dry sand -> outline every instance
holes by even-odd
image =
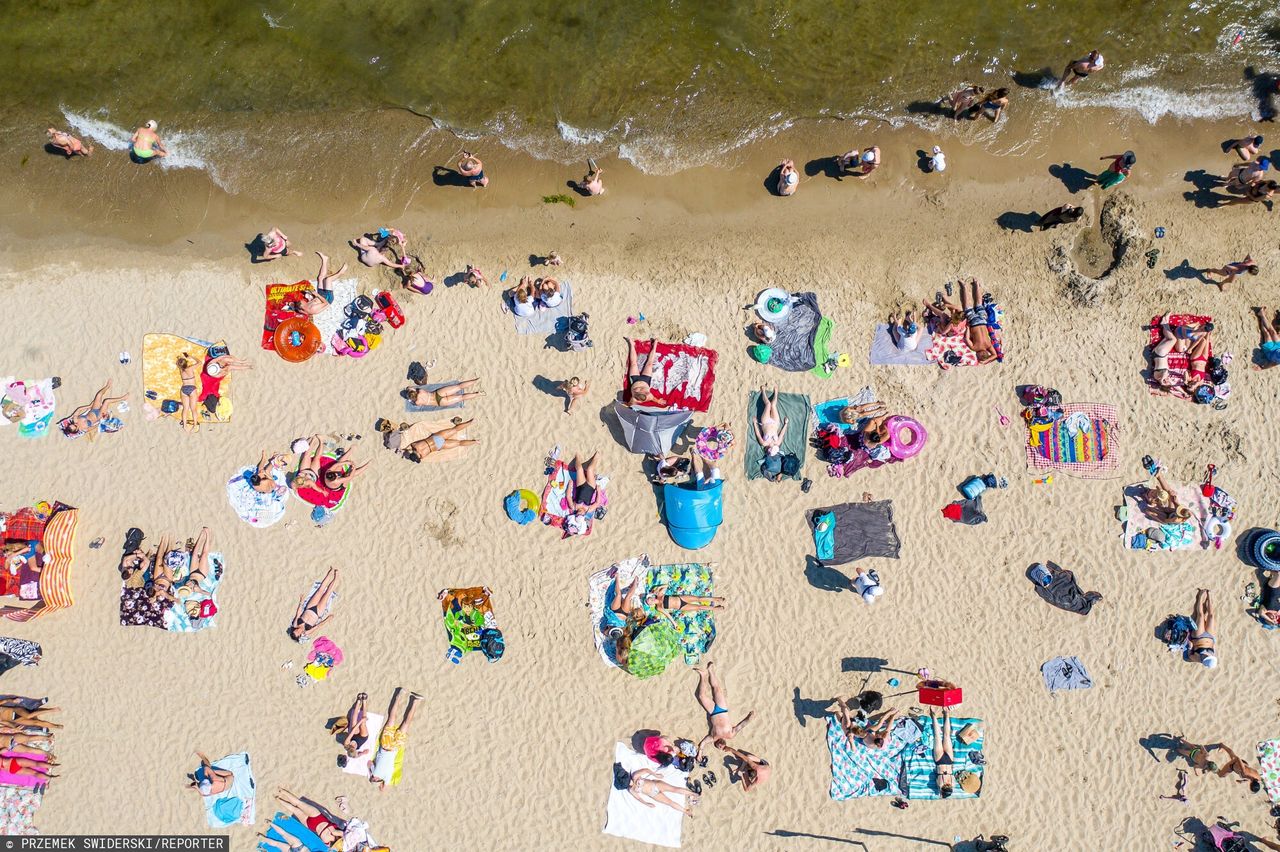
[[[749,796],[723,783],[708,792],[684,839],[691,850],[938,849],[959,835],[1010,833],[1019,849],[1168,849],[1183,818],[1223,815],[1269,835],[1264,799],[1227,780],[1193,777],[1187,806],[1155,798],[1173,790],[1174,767],[1146,753],[1140,739],[1163,732],[1227,743],[1248,758],[1256,742],[1280,734],[1273,635],[1245,616],[1239,594],[1254,574],[1228,549],[1157,556],[1125,551],[1112,510],[1150,452],[1186,482],[1212,461],[1240,505],[1237,531],[1277,523],[1277,375],[1245,369],[1258,339],[1248,305],[1277,299],[1274,220],[1259,208],[1199,209],[1183,199],[1185,170],[1229,168],[1216,142],[1247,127],[1090,125],[1065,125],[1053,148],[1004,157],[952,143],[945,175],[920,175],[911,152],[934,142],[921,132],[878,133],[887,164],[868,182],[806,178],[794,199],[767,196],[760,181],[779,157],[835,151],[837,140],[776,139],[745,156],[738,169],[650,179],[607,161],[609,194],[568,208],[537,203],[570,174],[495,156],[487,192],[427,188],[393,220],[418,242],[437,281],[468,263],[519,277],[531,253],[560,250],[578,309],[590,312],[595,349],[561,354],[515,333],[496,291],[439,286],[429,298],[405,296],[410,322],[368,359],[289,365],[258,348],[263,285],[314,275],[312,256],[251,267],[238,249],[257,229],[279,223],[300,247],[353,261],[342,241],[387,221],[387,211],[349,211],[341,219],[247,211],[188,222],[175,239],[176,202],[160,171],[139,175],[102,161],[35,163],[22,178],[58,192],[8,184],[33,238],[6,244],[0,281],[0,372],[63,376],[62,411],[88,400],[106,377],[135,396],[125,431],[93,441],[24,440],[0,430],[7,463],[0,508],[57,498],[81,508],[72,610],[2,631],[43,643],[43,663],[4,675],[5,691],[46,696],[65,709],[56,748],[64,766],[37,819],[43,832],[204,832],[199,800],[182,786],[197,748],[214,756],[247,749],[257,769],[259,829],[279,784],[329,804],[342,793],[392,849],[621,849],[632,845],[601,835],[613,743],[644,727],[698,737],[705,723],[683,664],[647,682],[603,666],[592,646],[585,604],[589,573],[642,551],[658,562],[688,559],[659,524],[654,494],[603,416],[621,374],[626,333],[673,339],[701,330],[721,355],[710,421],[729,420],[745,435],[745,395],[763,382],[823,400],[872,384],[894,409],[921,419],[932,437],[917,460],[835,480],[810,456],[812,491],[744,479],[739,454],[726,465],[725,527],[699,558],[718,562],[718,591],[729,599],[712,652],[729,686],[733,711],[758,713],[737,743],[776,764],[772,782]],[[922,665],[965,686],[965,713],[985,718],[989,768],[981,800],[889,807],[887,799],[833,803],[820,706],[862,682],[841,661],[862,655],[911,671]],[[1003,211],[1044,211],[1071,198],[1045,169],[1068,155],[1088,169],[1098,155],[1133,147],[1141,159],[1127,190],[1143,233],[1166,226],[1159,266],[1123,272],[1113,304],[1071,307],[1047,261],[1079,229],[1009,234],[993,223]],[[118,625],[117,554],[126,527],[190,536],[208,524],[227,560],[218,627],[192,637]],[[1007,307],[1007,363],[982,369],[870,368],[865,361],[872,325],[898,302],[926,298],[958,275],[979,276]],[[331,525],[317,530],[295,500],[284,523],[263,531],[242,524],[227,507],[223,484],[236,468],[313,431],[364,434],[355,452],[374,463]],[[1113,402],[1122,413],[1121,478],[1034,485],[1024,469],[1020,426],[999,427],[993,405],[1016,414],[1015,385],[1051,384],[1069,401]],[[235,421],[185,436],[173,421],[145,422],[139,410],[141,335],[154,330],[225,340],[257,366],[234,380]],[[404,368],[410,359],[436,359],[432,379],[480,377],[488,396],[466,407],[482,444],[456,463],[411,465],[382,450],[372,430],[376,416],[400,417]],[[1215,315],[1221,347],[1236,353],[1231,404],[1223,413],[1149,395],[1141,379],[1144,320],[1169,307]],[[757,365],[746,356],[742,306],[766,285],[816,292],[853,364],[829,381]],[[900,561],[873,560],[887,591],[872,609],[840,585],[848,571],[807,570],[806,508],[862,498],[893,499],[903,547]],[[380,712],[397,685],[425,694],[401,786],[381,795],[359,778],[338,773],[325,723],[364,689]],[[514,487],[541,488],[543,456],[552,445],[601,454],[613,509],[587,540],[562,541],[549,528],[511,525],[500,501]],[[281,663],[304,652],[283,634],[298,596],[332,564],[344,570],[343,592],[329,634],[348,655],[328,682],[300,691]],[[436,590],[488,584],[509,649],[501,663],[447,664]],[[1188,612],[1197,586],[1214,590],[1221,667],[1211,672],[1169,656],[1152,633],[1167,613]],[[1031,562],[1053,559],[1107,598],[1087,619],[1043,605],[1022,575]],[[986,501],[990,524],[955,527],[938,514],[962,478],[992,470],[1012,483]],[[1213,267],[1252,252],[1264,271],[1226,291],[1161,274],[1182,260]],[[1048,697],[1037,668],[1056,654],[1080,654],[1097,682],[1093,691]],[[111,169],[116,190],[162,201],[144,214],[108,205],[93,168]],[[576,374],[593,390],[573,417],[540,385]],[[128,216],[133,239],[123,241],[106,220]],[[1095,228],[1100,196],[1078,193]],[[86,180],[83,209],[70,203],[74,180]],[[251,848],[251,831],[236,828],[232,848]],[[357,268],[366,289],[382,276]],[[53,222],[84,223],[85,237]]]

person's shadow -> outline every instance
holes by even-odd
[[[1016,86],[1032,89],[1048,88],[1052,84],[1056,84],[1058,80],[1055,72],[1049,66],[1033,71],[1012,71],[1011,78]]]
[[[806,579],[813,587],[822,591],[839,592],[849,591],[851,587],[851,580],[847,575],[840,571],[825,565],[812,555],[807,555],[804,572]]]
[[[807,726],[807,719],[825,720],[828,714],[827,709],[832,703],[830,699],[824,700],[809,699],[801,697],[799,687],[793,687],[793,711],[797,721],[802,728]]]
[[[813,159],[805,164],[804,171],[807,176],[812,177],[820,175],[837,180],[843,180],[845,173],[835,155]]]
[[[915,152],[917,157],[917,168],[923,173],[928,174],[930,171],[930,165],[931,155],[922,149],[919,149]]]
[[[996,218],[997,224],[1003,229],[1009,231],[1019,231],[1029,233],[1033,233],[1033,226],[1040,220],[1040,215],[1035,211],[1024,213],[1013,211],[1007,211]]]
[[[1184,175],[1184,181],[1191,184],[1193,189],[1184,193],[1184,198],[1193,203],[1198,209],[1214,209],[1230,198],[1215,191],[1221,186],[1222,182],[1220,176],[1208,174],[1204,169],[1188,170]]]
[[[1208,283],[1208,280],[1202,270],[1191,265],[1189,259],[1184,259],[1179,265],[1165,270],[1164,275],[1169,281],[1186,280],[1190,279]]]
[[[1166,751],[1165,762],[1172,763],[1176,758],[1176,749],[1180,742],[1180,738],[1170,733],[1163,732],[1161,733],[1153,733],[1139,738],[1138,742],[1154,761],[1159,762],[1160,758],[1156,754],[1156,750]]]
[[[1095,174],[1068,163],[1050,165],[1048,170],[1051,175],[1061,180],[1068,192],[1074,194],[1085,190],[1096,182]]]
[[[779,190],[782,166],[781,163],[773,168],[763,182],[764,188],[772,195],[779,197],[784,197]]]
[[[465,283],[467,274],[463,271],[452,273],[444,277],[441,282],[445,288],[451,288]]]
[[[1244,70],[1244,78],[1249,81],[1252,94],[1258,102],[1259,117],[1261,121],[1271,122],[1275,120],[1277,112],[1276,100],[1277,94],[1276,85],[1280,77],[1270,72],[1259,72],[1252,66],[1247,66]]]
[[[72,159],[78,155],[69,153],[50,142],[49,142],[44,145],[44,151],[49,154],[61,157],[64,159]]]
[[[566,183],[566,187],[572,190],[582,197],[591,197],[591,195],[584,185],[574,180],[568,180]]]
[[[567,393],[562,388],[560,383],[556,382],[549,378],[539,374],[532,379],[532,385],[539,391],[563,401],[566,411],[569,400]]]
[[[470,179],[463,175],[455,169],[440,165],[436,165],[432,171],[432,179],[434,184],[439,187],[452,187],[471,188]]]
[[[944,117],[952,117],[952,111],[945,107],[940,100],[929,101],[917,100],[906,105],[906,111],[911,114],[922,115],[932,115]]]

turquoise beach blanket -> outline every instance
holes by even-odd
[[[780,449],[782,455],[793,454],[801,461],[801,471],[789,478],[798,481],[803,477],[803,467],[808,447],[808,435],[810,416],[810,400],[808,396],[797,394],[779,393],[777,397],[777,410],[780,418],[789,419],[785,436]],[[755,438],[753,425],[762,409],[762,404],[759,391],[754,391],[749,395],[744,462],[748,480],[763,478],[764,474],[761,465],[765,454],[763,448]]]
[[[225,569],[223,555],[219,552],[208,553],[209,569],[205,577],[199,582],[197,591],[168,608],[164,614],[165,628],[171,632],[194,633],[213,626],[216,622],[216,593]],[[179,586],[189,577],[191,566],[191,552],[186,552],[184,567],[175,572],[174,585]],[[204,605],[205,611],[213,613],[202,618],[197,611],[194,619],[187,610],[187,604],[193,602],[198,606],[202,606],[204,601],[209,601],[211,605]]]
[[[295,817],[278,812],[271,822],[279,824],[305,846],[308,852],[329,852],[330,848],[314,833]],[[274,825],[270,825],[267,832],[268,837],[284,842],[284,837],[275,829]],[[256,848],[265,852],[279,852],[274,848],[260,841]]]
[[[940,794],[934,783],[936,764],[933,758],[933,737],[932,726],[928,718],[922,716],[917,724],[921,729],[920,741],[906,753],[906,767],[907,781],[906,796],[910,799],[940,799]],[[975,723],[982,729],[982,719],[952,717],[954,767],[953,776],[964,770],[984,776],[985,767],[971,761],[969,755],[983,750],[985,731],[971,744],[966,744],[955,738],[956,734],[968,724]],[[965,793],[956,783],[951,799],[972,799],[981,795],[981,787],[978,794]]]
[[[714,595],[714,579],[712,570],[706,565],[698,563],[682,563],[656,566],[647,573],[645,584],[646,593],[658,586],[666,586],[665,594],[707,597]],[[675,623],[679,644],[683,651],[686,664],[691,665],[697,664],[710,647],[717,635],[712,611],[669,613]],[[661,618],[656,611],[645,605],[646,613],[653,618]]]
[[[829,716],[827,720],[827,743],[831,754],[832,776],[829,798],[839,801],[867,797],[903,795],[906,781],[906,754],[919,739],[919,728],[909,720],[901,719],[896,722],[888,741],[883,749],[871,750],[860,741],[850,744],[835,716]]]
[[[251,768],[249,753],[236,753],[212,762],[215,768],[232,771],[234,777],[231,787],[219,795],[202,796],[208,826],[212,828],[224,828],[234,824],[253,825],[256,818],[256,785]]]

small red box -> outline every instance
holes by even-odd
[[[952,684],[933,682],[927,682],[935,685],[921,685],[918,689],[918,700],[920,704],[932,706],[947,707],[958,705],[962,703],[963,699],[962,689]]]

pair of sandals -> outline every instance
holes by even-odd
[[[687,788],[696,795],[702,795],[704,782],[708,788],[714,786],[718,781],[717,777],[713,771],[708,771],[703,774],[700,781],[692,778],[687,784]]]

